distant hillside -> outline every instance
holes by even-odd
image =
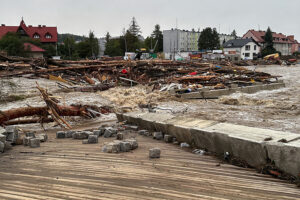
[[[65,34],[58,34],[58,43],[59,43],[63,42],[65,38],[69,36],[73,37],[75,41],[81,41],[86,37],[82,36],[76,35],[68,33],[63,33]]]

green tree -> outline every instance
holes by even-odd
[[[109,39],[109,40],[106,44],[106,48],[104,54],[110,56],[123,56],[124,54],[124,53],[121,48],[120,44],[120,40],[118,39]]]
[[[65,37],[64,38],[63,43],[58,46],[59,51],[59,55],[61,55],[63,59],[77,59],[78,57],[78,55],[75,41],[74,37],[71,34]]]
[[[236,39],[237,39],[237,34],[235,29],[234,29],[231,34],[231,36],[235,37],[233,38]]]
[[[110,32],[107,32],[105,37],[106,43],[108,43],[111,37],[109,33]]]
[[[273,39],[272,32],[270,28],[269,26],[264,37],[265,43],[266,43],[266,47],[273,47]]]
[[[125,35],[120,37],[120,46],[123,53],[127,51],[128,52],[134,52],[142,47],[142,43],[137,36],[133,34],[128,30],[127,30]]]
[[[51,57],[56,55],[56,46],[53,44],[42,44],[41,47],[42,48],[45,50],[44,57]]]
[[[77,50],[79,57],[84,58],[94,58],[98,56],[99,52],[99,48],[98,39],[97,39],[92,31],[89,32],[89,37],[84,39],[83,41],[79,42],[77,46]]]
[[[209,27],[205,29],[201,32],[198,42],[198,46],[199,50],[212,50],[219,49],[220,47],[219,37],[216,28],[212,29]]]
[[[24,46],[20,35],[16,33],[10,33],[10,32],[8,33],[0,39],[0,50],[2,50],[6,51],[8,55],[15,56],[24,56],[25,54]]]
[[[155,45],[156,42],[157,44],[157,45],[155,49],[154,48],[154,52],[162,52],[163,50],[163,35],[161,29],[160,31],[160,26],[161,25],[157,24],[155,26],[154,32],[153,30],[152,36],[154,40],[153,49]]]
[[[164,51],[163,50],[163,35],[161,29],[160,31],[160,27],[157,23],[157,26],[156,24],[154,30],[151,35],[152,36],[149,36],[145,39],[144,44],[146,48],[150,50],[153,49],[155,53]]]
[[[139,36],[141,34],[141,30],[138,24],[137,23],[136,19],[135,18],[134,16],[132,19],[128,30],[131,34],[135,36]]]
[[[261,53],[263,57],[268,55],[273,54],[277,52],[275,48],[273,46],[273,39],[272,32],[269,26],[264,37],[265,43],[265,44],[264,48],[263,48]]]

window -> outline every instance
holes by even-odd
[[[256,50],[257,46],[255,44],[254,46],[254,50]]]
[[[245,57],[250,57],[250,53],[245,53]]]
[[[45,36],[46,39],[51,39],[52,37],[53,36],[49,33],[48,32]]]
[[[247,50],[245,51],[249,51],[250,49],[250,45],[246,45],[245,49]]]
[[[38,39],[40,38],[40,35],[36,33],[33,35],[33,38]]]

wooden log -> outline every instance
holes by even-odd
[[[83,80],[84,80],[88,83],[92,85],[95,85],[95,81],[90,78],[86,75],[84,77],[83,75]]]
[[[50,118],[44,118],[46,119],[40,118],[33,118],[31,119],[24,119],[20,120],[20,119],[8,121],[4,122],[3,124],[7,126],[10,125],[14,125],[27,124],[42,123],[46,123],[53,122],[54,120]]]
[[[36,116],[34,115],[43,116],[48,116],[48,110],[49,108],[45,106],[46,107],[29,107],[13,109],[5,111],[0,111],[0,124],[3,124],[8,121],[19,118],[29,116]],[[83,116],[87,117],[89,112],[87,111],[87,107],[79,105],[80,106],[63,106],[57,105],[58,110],[58,114],[61,116]]]
[[[0,67],[3,67],[7,68],[5,67],[16,68],[29,68],[32,66],[30,64],[20,63],[0,63]]]

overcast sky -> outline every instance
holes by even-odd
[[[120,35],[123,28],[128,28],[131,19],[134,15],[141,28],[143,37],[149,35],[152,31],[155,24],[160,24],[162,29],[168,29],[176,27],[176,18],[178,28],[187,30],[209,27],[215,27],[223,33],[230,33],[234,28],[241,37],[248,29],[258,29],[265,30],[269,25],[273,31],[279,32],[289,35],[294,34],[299,41],[300,39],[300,26],[299,22],[300,0],[254,0],[250,1],[242,0],[0,0],[0,24],[13,25],[18,25],[23,15],[26,25],[35,25],[44,24],[48,26],[58,26],[58,33],[70,33],[82,35],[87,35],[89,30],[93,30],[97,37],[103,37],[108,30],[112,36]]]

